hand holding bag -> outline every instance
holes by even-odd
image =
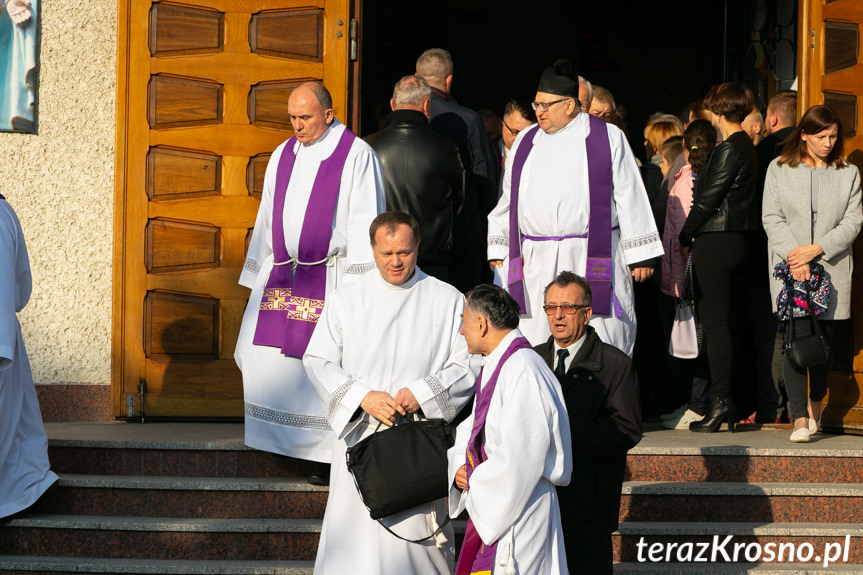
[[[376,520],[447,496],[449,488],[447,474],[447,450],[454,444],[454,429],[442,419],[415,421],[408,419],[404,423],[379,431],[381,423],[374,433],[346,450],[347,467],[354,479],[358,491],[372,518]],[[429,537],[411,542],[418,542],[436,535],[432,533]],[[439,529],[449,521],[448,516]],[[382,524],[389,531],[399,537]]]
[[[813,333],[799,336],[795,334],[795,327],[798,321],[806,321],[801,318],[794,318],[793,312],[789,320],[789,327],[790,333],[786,333],[784,348],[785,353],[791,364],[796,370],[801,371],[807,368],[822,364],[828,361],[830,351],[821,331],[819,323],[812,310],[810,286],[808,281],[804,281],[807,307],[810,311],[809,316]],[[818,273],[817,267],[812,271]],[[815,265],[820,267],[820,263]],[[823,267],[819,275],[823,272]]]
[[[690,251],[687,261],[684,279],[684,295],[678,301],[670,339],[668,353],[674,357],[685,359],[694,359],[698,357],[702,347],[700,328],[696,316],[695,311],[692,275],[692,255]]]

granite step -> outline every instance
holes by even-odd
[[[826,478],[831,483],[863,483],[863,441],[852,449],[818,449],[817,443],[801,444],[808,447],[794,447],[760,448],[742,445],[695,447],[674,447],[662,448],[638,446],[628,453],[625,479],[630,481],[711,482],[774,482],[807,483],[816,478]]]
[[[863,564],[863,525],[857,523],[679,522],[622,522],[614,536],[615,560],[626,563],[662,562],[669,563],[694,564],[699,552],[704,550],[707,563],[701,563],[702,569],[708,564],[721,563],[807,563],[820,568],[824,559],[829,556],[831,566]],[[781,551],[783,561],[779,561]]]
[[[61,474],[58,487],[35,506],[33,512],[70,515],[213,518],[315,519],[323,517],[329,488],[310,485],[305,479],[289,478],[244,478],[132,476],[121,475],[107,476],[75,474]]]
[[[633,522],[647,521],[658,522],[698,522],[708,518],[715,522],[729,522],[740,521],[772,523],[778,522],[853,523],[863,517],[863,484],[790,483],[770,482],[748,483],[713,482],[627,482],[623,485],[619,520]]]
[[[0,554],[28,556],[91,557],[118,559],[198,560],[205,561],[223,560],[242,561],[289,559],[296,561],[314,561],[322,523],[320,519],[208,519],[28,514],[0,526]]]
[[[270,453],[249,449],[240,443],[232,446],[220,445],[216,447],[200,446],[195,443],[180,443],[172,447],[155,447],[149,442],[138,445],[128,446],[126,442],[117,442],[106,446],[66,443],[51,441],[49,445],[49,457],[52,469],[59,473],[80,474],[149,476],[164,477],[184,476],[189,477],[284,477],[303,478],[311,475],[321,468],[319,464]]]
[[[36,575],[41,574],[62,575],[66,574],[85,573],[136,575],[141,574],[189,575],[201,574],[238,575],[313,575],[313,561],[209,561],[133,559],[105,559],[81,557],[14,556],[8,555],[0,555],[0,573],[11,575],[17,574]]]

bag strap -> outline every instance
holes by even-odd
[[[452,520],[448,513],[446,519],[440,524],[436,530],[429,535],[420,539],[413,540],[405,538],[399,535],[393,531],[388,527],[379,519],[377,520],[380,525],[387,531],[394,536],[404,541],[412,543],[421,543],[434,537]]]
[[[820,326],[815,316],[814,310],[812,306],[811,299],[811,293],[808,280],[803,282],[806,294],[807,308],[808,306],[810,320],[812,324],[814,334],[821,338],[822,334]]]

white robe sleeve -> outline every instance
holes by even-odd
[[[609,142],[612,155],[613,203],[620,232],[620,240],[623,245],[625,263],[629,265],[660,257],[664,254],[661,238],[658,233],[652,210],[637,163],[623,132],[613,125],[607,125]]]
[[[462,513],[465,509],[467,500],[466,493],[455,485],[455,476],[459,469],[466,464],[466,454],[467,446],[473,426],[474,419],[474,415],[472,412],[465,420],[461,422],[457,428],[455,442],[453,446],[447,451],[448,463],[448,481],[450,486],[449,497],[449,508],[451,517],[456,517]]]
[[[502,179],[502,193],[496,206],[488,215],[488,231],[487,242],[488,260],[498,259],[503,260],[509,259],[509,229],[511,186],[511,170],[515,155],[525,135],[529,130],[530,126],[520,131],[507,156],[508,160]],[[540,129],[534,133],[534,139],[538,136]]]
[[[369,237],[369,227],[374,218],[385,210],[385,197],[382,171],[378,157],[372,148],[357,137],[353,146],[361,146],[361,150],[355,157],[352,172],[352,180],[348,191],[350,195],[347,222],[347,248],[344,280],[349,281],[375,268]]]
[[[487,460],[476,468],[470,477],[470,487],[466,496],[466,508],[483,542],[489,544],[495,542],[519,519],[543,477],[554,483],[568,483],[572,465],[567,414],[549,401],[548,394],[540,391],[548,386],[537,373],[524,369],[525,363],[512,361],[506,364],[501,371],[495,394],[503,393],[498,400],[493,399],[485,429]],[[500,402],[494,414],[490,413],[496,402]]]
[[[272,155],[266,170],[261,199],[242,272],[238,283],[250,289],[263,286],[265,278],[258,278],[262,269],[269,269],[274,258],[272,240],[272,230],[274,203],[274,193],[276,176],[279,160],[288,142],[283,142]]]
[[[12,366],[17,338],[16,297],[17,293],[16,278],[16,260],[18,237],[17,228],[11,214],[4,210],[0,210],[0,371],[7,369]]]
[[[451,326],[449,356],[440,371],[425,377],[406,386],[412,393],[419,404],[425,417],[431,419],[444,419],[449,422],[454,419],[463,405],[471,398],[474,388],[476,374],[472,371],[470,363],[471,358],[464,338],[459,334],[460,322],[456,321]],[[451,309],[452,317],[458,318],[464,310],[464,297],[460,297],[457,309]]]
[[[612,125],[608,125],[608,133],[612,154],[613,190],[614,203],[626,265],[630,265],[663,256],[664,252],[651,207],[635,158],[623,132]]]
[[[343,329],[340,321],[341,301],[338,297],[338,292],[334,292],[324,308],[303,358],[303,364],[310,379],[315,385],[315,390],[325,407],[327,420],[339,439],[343,439],[360,421],[353,418],[362,401],[371,390],[359,379],[342,369]]]

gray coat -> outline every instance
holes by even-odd
[[[857,167],[850,165],[844,168],[829,167],[819,175],[818,211],[813,238],[811,222],[811,171],[802,165],[795,168],[778,164],[778,158],[769,165],[766,178],[762,209],[762,222],[768,237],[768,254],[770,263],[771,289],[775,310],[775,300],[784,285],[772,275],[775,265],[785,260],[792,249],[801,245],[819,244],[825,253],[816,259],[830,275],[834,290],[827,312],[822,319],[846,319],[850,317],[853,262],[851,248],[863,225],[860,175]]]

